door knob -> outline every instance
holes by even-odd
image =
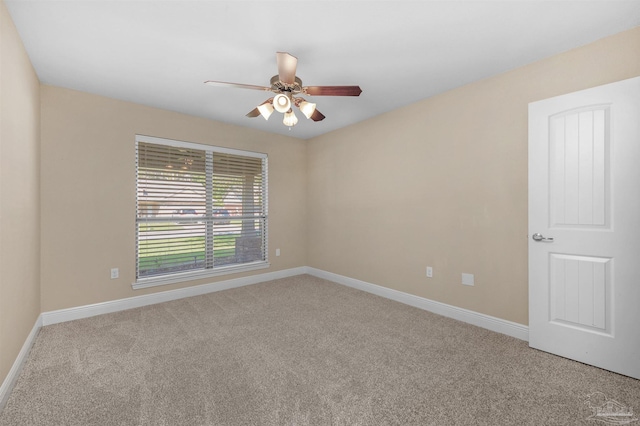
[[[541,234],[540,233],[536,233],[532,235],[532,239],[535,241],[540,242],[553,242],[555,238],[551,237],[545,237]]]

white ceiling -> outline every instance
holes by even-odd
[[[491,76],[640,25],[640,0],[524,1],[404,1],[188,1],[4,0],[42,83],[74,89],[261,130],[308,139],[477,80]],[[298,75],[305,85],[360,85],[364,93],[359,97],[312,97],[318,108],[327,118],[321,122],[308,121],[298,112],[299,124],[290,130],[281,123],[281,114],[276,113],[266,122],[262,117],[248,118],[244,115],[269,97],[267,92],[206,86],[205,79],[268,86],[270,77],[277,73],[275,51],[286,51],[298,57]]]

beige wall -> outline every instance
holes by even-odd
[[[533,101],[640,75],[640,27],[486,80],[480,81],[311,140],[308,145],[308,260],[310,266],[523,324],[528,324],[527,238],[527,104]],[[462,286],[462,272],[475,274],[475,287]],[[424,274],[426,265],[434,267],[434,277],[428,280]]]
[[[0,384],[4,380],[40,313],[39,256],[40,228],[39,223],[39,82],[4,3],[0,0]]]
[[[130,287],[135,278],[135,134],[139,134],[267,153],[269,168],[269,245],[271,268],[255,271],[262,273],[306,265],[306,143],[297,139],[256,131],[71,90],[43,85],[41,89],[42,203],[42,225],[41,290],[42,312],[112,300],[249,275],[245,273],[135,291]],[[111,267],[120,267],[120,279],[110,280]],[[275,248],[281,248],[281,257],[275,257]]]

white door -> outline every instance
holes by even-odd
[[[640,77],[638,77],[529,104],[529,342],[531,347],[640,379]]]

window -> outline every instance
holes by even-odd
[[[263,154],[137,135],[136,139],[137,201],[136,230],[136,281],[132,287],[140,288],[229,273],[268,267],[267,256],[267,155]]]

